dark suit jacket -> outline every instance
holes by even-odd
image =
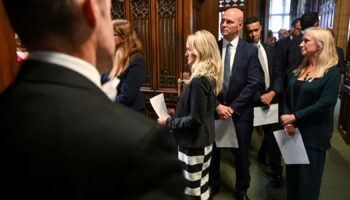
[[[256,95],[261,77],[261,69],[258,58],[258,51],[256,45],[250,44],[243,40],[239,39],[231,72],[231,76],[229,86],[227,93],[227,98],[223,100],[223,95],[220,93],[217,97],[216,101],[216,105],[221,104],[227,105],[233,108],[234,110],[233,120],[237,122],[245,121],[249,121],[253,120],[253,103],[257,100]],[[222,40],[218,43],[220,51],[222,51]]]
[[[175,114],[175,118],[171,118],[167,119],[167,125],[172,129],[178,143],[181,146],[189,148],[199,148],[207,146],[213,143],[215,138],[214,117],[215,107],[215,102],[214,83],[207,78],[203,76],[192,79],[189,85],[186,85],[180,97],[176,110]]]
[[[284,110],[284,114],[294,114],[296,118],[295,126],[299,128],[305,145],[307,146],[322,150],[328,149],[330,146],[330,135],[329,130],[331,130],[330,126],[332,126],[331,121],[332,116],[330,114],[337,99],[340,80],[340,70],[336,67],[331,67],[328,71],[322,78],[317,78],[311,81],[305,81],[303,85],[301,86],[298,97],[296,102],[294,102],[294,88],[297,81],[297,76],[294,76],[289,83],[286,93]]]
[[[272,90],[277,94],[273,100],[273,103],[277,102],[278,99],[277,96],[283,89],[283,79],[281,69],[280,58],[279,60],[277,56],[274,47],[264,43],[261,43],[266,53],[268,63],[270,82],[270,87],[266,89],[264,78],[264,74],[262,71],[262,85],[263,86],[259,87],[259,92],[258,90],[259,97],[264,94]]]
[[[346,67],[346,62],[345,64],[343,49],[339,47],[336,47],[336,49],[338,57],[338,63],[337,67],[339,67],[339,68],[341,72],[341,73],[345,73]]]
[[[133,58],[132,58],[127,69],[119,76],[120,82],[117,88],[117,96],[116,101],[129,107],[137,111],[144,111],[145,105],[144,98],[140,90],[142,84],[146,77],[145,63],[142,55],[137,55]]]
[[[286,71],[287,73],[288,59],[289,46],[292,38],[288,37],[286,38],[285,38],[276,42],[275,47],[277,55],[277,57],[279,60],[281,66],[281,70],[283,79],[283,88],[285,89],[287,86],[288,82],[286,77],[287,77]]]
[[[300,34],[292,39],[289,44],[287,63],[286,70],[287,79],[288,81],[294,76],[293,71],[298,67],[301,62],[303,58],[302,54],[301,56],[300,45],[301,43],[303,38],[303,34]]]
[[[5,185],[2,195],[9,196],[13,199],[141,199],[149,200],[182,199],[183,190],[181,169],[178,165],[175,141],[167,129],[161,128],[155,123],[143,116],[111,101],[107,97],[98,87],[86,78],[75,72],[60,66],[38,61],[24,61],[17,79],[13,85],[0,96],[0,124],[2,136],[1,141],[2,152],[1,181]]]

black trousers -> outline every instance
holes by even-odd
[[[240,122],[234,123],[236,131],[239,148],[232,148],[231,150],[235,158],[235,166],[236,176],[235,191],[241,193],[246,193],[250,185],[250,174],[249,169],[250,165],[249,156],[249,147],[252,133],[253,129],[253,121],[247,122]],[[221,158],[220,148],[217,148],[215,144],[214,144],[213,148],[211,164],[209,176],[209,183],[211,188],[220,188],[221,184],[220,179],[220,156]]]
[[[261,156],[262,158],[266,154],[268,158],[272,173],[273,176],[281,176],[282,174],[282,170],[283,168],[281,164],[281,153],[276,140],[274,136],[273,131],[277,130],[277,124],[267,124],[269,125],[264,125],[262,126],[264,135],[264,137],[263,141],[259,150],[258,157]]]
[[[287,183],[287,200],[318,200],[320,191],[321,184],[326,154],[326,150],[319,150],[305,146],[306,150],[310,163],[309,165],[286,165]]]

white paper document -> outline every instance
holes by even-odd
[[[286,164],[310,164],[301,135],[298,129],[296,127],[295,132],[294,136],[289,136],[285,134],[284,130],[282,130],[274,131],[274,135],[275,137],[281,152],[283,158]]]
[[[223,147],[238,148],[238,142],[235,129],[234,126],[234,124],[231,117],[230,119],[224,120],[215,120],[215,138],[216,146],[221,148]]]
[[[163,93],[160,94],[155,96],[151,98],[150,97],[150,102],[152,106],[159,118],[168,118],[172,117],[168,114],[167,109],[165,102],[164,95]]]
[[[265,107],[266,106],[258,107],[254,107],[254,122],[253,126],[259,126],[269,124],[277,123],[278,121],[278,104],[271,104],[269,108]]]

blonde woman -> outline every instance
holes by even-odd
[[[205,200],[209,198],[209,186],[208,181],[212,147],[215,137],[214,123],[215,101],[216,96],[221,90],[222,84],[221,60],[216,38],[206,30],[202,30],[188,36],[186,44],[186,51],[187,63],[191,68],[191,75],[182,93],[177,106],[174,118],[158,118],[158,124],[166,125],[172,129],[179,147],[178,158],[182,163],[186,186],[185,195],[198,199]]]
[[[123,19],[113,20],[114,37],[116,46],[116,50],[115,55],[114,64],[113,68],[109,74],[103,75],[102,79],[102,83],[103,83],[109,80],[112,80],[117,77],[120,81],[117,87],[117,95],[115,101],[124,105],[136,111],[143,113],[145,108],[144,98],[140,90],[142,82],[145,80],[146,75],[145,66],[145,62],[142,53],[142,45],[136,33],[131,25],[129,21]]]
[[[281,121],[287,135],[294,135],[294,128],[298,128],[301,134],[310,161],[310,165],[287,165],[286,169],[287,177],[287,200],[318,200],[323,170],[325,161],[326,151],[330,146],[330,129],[332,116],[330,114],[337,99],[340,79],[340,71],[337,66],[338,60],[334,40],[330,32],[321,28],[315,27],[306,30],[300,46],[304,59],[300,66],[294,72],[294,76],[290,81],[286,93],[284,112],[285,114],[281,116]]]

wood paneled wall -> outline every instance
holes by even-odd
[[[18,65],[19,67],[16,57],[16,45],[14,35],[14,33],[8,21],[6,14],[4,10],[2,1],[0,1],[0,57],[0,92],[1,92],[6,88],[8,87],[10,83],[14,80],[16,75],[18,71]]]

